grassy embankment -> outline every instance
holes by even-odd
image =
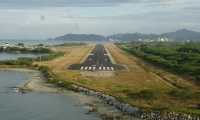
[[[65,68],[69,65],[75,63],[79,63],[82,59],[91,49],[94,45],[81,46],[75,47],[58,47],[56,51],[68,52],[68,54],[60,58],[48,61],[37,62],[35,63],[39,65],[43,65],[51,67],[53,72],[58,79],[73,83],[78,85],[104,93],[114,96],[119,100],[129,103],[133,105],[141,108],[153,110],[153,109],[166,110],[166,111],[171,110],[197,114],[199,115],[200,111],[199,106],[199,99],[192,99],[188,98],[186,99],[182,97],[185,93],[189,94],[190,92],[192,93],[195,91],[199,92],[199,87],[192,83],[188,82],[177,76],[162,70],[162,75],[165,75],[168,79],[172,79],[185,86],[188,86],[183,90],[178,88],[167,82],[157,75],[152,72],[157,71],[161,71],[161,69],[154,66],[136,57],[121,50],[114,45],[108,44],[110,45],[106,45],[107,48],[112,55],[114,59],[117,64],[125,64],[130,70],[130,72],[126,71],[114,71],[115,76],[109,77],[82,76],[79,71],[66,71]],[[145,67],[143,66],[145,63]]]

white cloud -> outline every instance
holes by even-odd
[[[183,26],[195,26],[200,25],[199,23],[186,22],[181,22],[180,25]]]
[[[16,0],[7,0],[3,2],[0,0],[0,17],[1,15],[0,24],[0,39],[5,38],[32,38],[36,37],[39,39],[45,39],[50,37],[54,38],[68,33],[84,34],[97,34],[108,35],[116,33],[131,33],[135,32],[148,33],[160,33],[173,31],[184,28],[194,30],[200,31],[198,23],[200,18],[199,13],[199,0],[191,0],[188,5],[188,0]]]
[[[30,22],[28,21],[24,22],[20,25],[23,27],[28,26],[26,25],[30,25]]]

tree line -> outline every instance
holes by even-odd
[[[160,67],[165,68],[174,72],[182,74],[195,76],[198,81],[200,77],[200,47],[199,49],[200,43],[153,43],[152,43],[132,42],[130,43],[116,43],[116,45],[122,49],[139,57],[156,65]]]
[[[32,49],[25,47],[21,48],[19,47],[15,47],[17,46],[13,47],[8,46],[4,49],[3,47],[0,47],[0,52],[4,52],[2,51],[7,52],[18,51],[22,52],[37,53],[52,53],[53,51],[49,48],[43,48],[41,47]]]

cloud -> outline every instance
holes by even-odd
[[[189,2],[188,0],[0,0],[0,17],[1,15],[0,24],[0,33],[3,37],[8,38],[12,37],[15,38],[19,37],[24,38],[46,38],[59,36],[68,33],[83,33],[90,34],[90,33],[107,35],[115,33],[138,32],[147,33],[157,33],[185,28],[190,28],[193,30],[195,29],[199,31],[199,18],[200,20],[199,11],[199,7],[200,3],[199,0],[193,0]]]
[[[180,25],[183,26],[195,26],[200,25],[199,23],[186,22],[181,22]]]
[[[200,12],[200,6],[199,8],[200,3],[199,5],[191,6],[183,8],[183,10],[185,10],[195,12]]]
[[[175,0],[6,0],[2,2],[0,2],[0,6],[1,10],[3,8],[17,9],[32,8],[45,7],[109,7],[107,6],[111,7],[116,6],[121,4],[132,3],[155,3],[168,2],[177,1]]]
[[[20,25],[23,27],[24,27],[30,24],[30,22],[28,21],[24,22]]]

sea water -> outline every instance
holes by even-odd
[[[6,40],[0,39],[0,45],[4,45],[5,43],[9,43],[11,45],[15,45],[19,43],[24,43],[25,46],[30,45],[36,45],[40,44],[49,45],[53,45],[67,43],[76,43],[83,42],[89,44],[110,44],[115,42],[107,41],[77,41],[61,40]]]
[[[12,46],[13,46],[19,43],[24,43],[25,46],[30,45],[36,45],[40,44],[49,45],[53,45],[67,43],[83,42],[89,44],[109,44],[114,42],[106,41],[74,41],[58,40],[6,40],[0,39],[0,46],[5,44],[5,42],[7,42]],[[15,60],[20,57],[28,57],[35,58],[41,55],[41,54],[25,53],[12,53],[0,52],[0,60]]]
[[[6,69],[4,70],[0,70],[0,120],[101,120],[101,119],[97,114],[97,113],[90,114],[86,114],[88,110],[82,105],[81,106],[80,101],[70,96],[65,93],[61,93],[37,92],[36,91],[26,92],[27,93],[23,94],[20,92],[15,92],[13,88],[15,86],[19,85],[25,81],[30,75],[28,72],[23,72],[7,70]]]
[[[12,53],[0,52],[0,60],[15,60],[20,57],[24,57],[33,58],[39,57],[40,56],[45,54],[41,54],[37,53],[39,54],[31,53]]]

